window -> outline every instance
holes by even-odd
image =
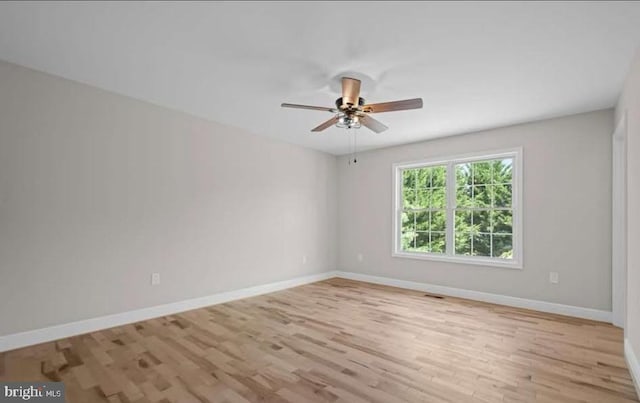
[[[516,268],[522,268],[521,235],[521,149],[493,153],[394,165],[395,195],[394,218],[394,256],[459,262]]]

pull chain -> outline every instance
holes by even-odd
[[[348,165],[355,164],[357,163],[357,139],[356,132],[358,131],[351,128],[347,128],[347,135],[349,143],[349,152],[350,156],[348,160]],[[352,136],[353,134],[353,138],[352,140]]]
[[[351,157],[353,153],[353,145],[351,137],[351,132],[350,128],[347,128],[346,130],[349,146],[349,152],[348,165],[351,165],[352,159]]]
[[[356,164],[357,162],[357,130],[353,130],[354,147],[353,150],[353,163]]]

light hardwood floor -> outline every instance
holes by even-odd
[[[623,356],[622,330],[607,324],[448,297],[438,298],[423,293],[341,279],[332,279],[293,289],[106,330],[5,353],[0,368],[0,380],[64,380],[69,402],[297,402],[482,402],[638,402]]]

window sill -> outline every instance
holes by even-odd
[[[436,261],[452,263],[459,263],[463,264],[487,266],[497,268],[501,268],[522,270],[523,266],[521,262],[515,260],[509,261],[486,258],[440,255],[419,253],[403,252],[395,252],[391,255],[394,257],[414,259]]]

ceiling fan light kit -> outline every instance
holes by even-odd
[[[389,128],[368,114],[423,108],[423,102],[421,98],[372,104],[367,105],[364,99],[360,97],[360,91],[361,81],[357,79],[348,77],[342,77],[341,81],[342,85],[342,97],[338,98],[335,103],[336,108],[329,108],[296,104],[282,103],[281,107],[315,110],[335,113],[336,115],[311,130],[313,132],[320,132],[334,125],[340,128],[353,129],[358,129],[363,125],[376,133],[381,133]]]
[[[359,129],[361,126],[358,116],[349,116],[345,114],[340,114],[336,123],[336,126],[340,128],[353,129]]]

